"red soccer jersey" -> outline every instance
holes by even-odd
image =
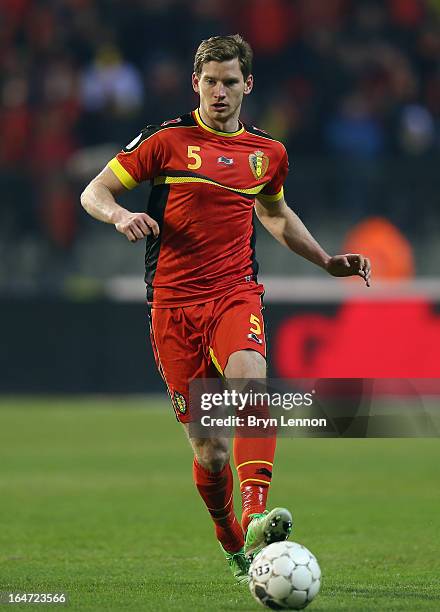
[[[158,222],[160,229],[159,237],[147,237],[145,264],[146,268],[147,300],[154,307],[172,307],[199,304],[219,297],[241,283],[256,281],[258,266],[255,258],[254,207],[255,197],[274,202],[282,198],[284,181],[288,171],[288,157],[284,146],[259,129],[241,124],[238,131],[231,133],[218,132],[204,124],[197,110],[192,113],[164,123],[160,126],[149,126],[110,162],[109,167],[129,190],[145,180],[151,180],[152,188],[147,209],[148,214]]]

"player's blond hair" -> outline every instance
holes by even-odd
[[[221,62],[238,58],[241,70],[245,81],[252,71],[252,66],[253,52],[249,44],[238,34],[233,35],[221,36],[214,36],[201,42],[196,52],[194,62],[194,72],[197,76],[201,75],[203,64],[212,61]]]

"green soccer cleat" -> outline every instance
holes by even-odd
[[[248,572],[250,564],[250,561],[246,558],[245,553],[244,547],[240,550],[234,553],[231,553],[225,550],[221,544],[219,544],[225,556],[227,562],[233,574],[236,581],[240,584],[248,584],[249,580]]]
[[[260,514],[251,514],[252,519],[249,524],[247,529],[245,541],[245,555],[250,562],[258,552],[264,547],[274,542],[283,541],[289,537],[292,529],[292,515],[286,508],[274,508],[273,510],[264,512]]]

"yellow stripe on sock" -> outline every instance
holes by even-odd
[[[254,478],[249,478],[240,482],[240,486],[241,486],[245,483],[250,481],[254,482],[261,483],[268,485],[270,484],[270,481],[263,480]]]
[[[257,463],[266,464],[272,466],[273,466],[273,463],[268,461],[260,460],[250,460],[252,461],[247,461],[242,463],[237,466],[236,467],[237,470],[242,467],[249,464],[253,464]]]

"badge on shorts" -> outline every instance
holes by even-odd
[[[181,414],[185,414],[187,411],[187,406],[185,398],[182,394],[176,391],[174,391],[173,396],[173,404],[176,410],[178,410]]]
[[[263,340],[257,337],[257,335],[253,333],[249,333],[251,334],[248,334],[248,339],[251,340],[252,340],[258,344],[262,345],[263,344]]]
[[[255,151],[249,155],[249,161],[250,167],[255,179],[261,179],[266,174],[269,164],[269,157],[259,150]]]

